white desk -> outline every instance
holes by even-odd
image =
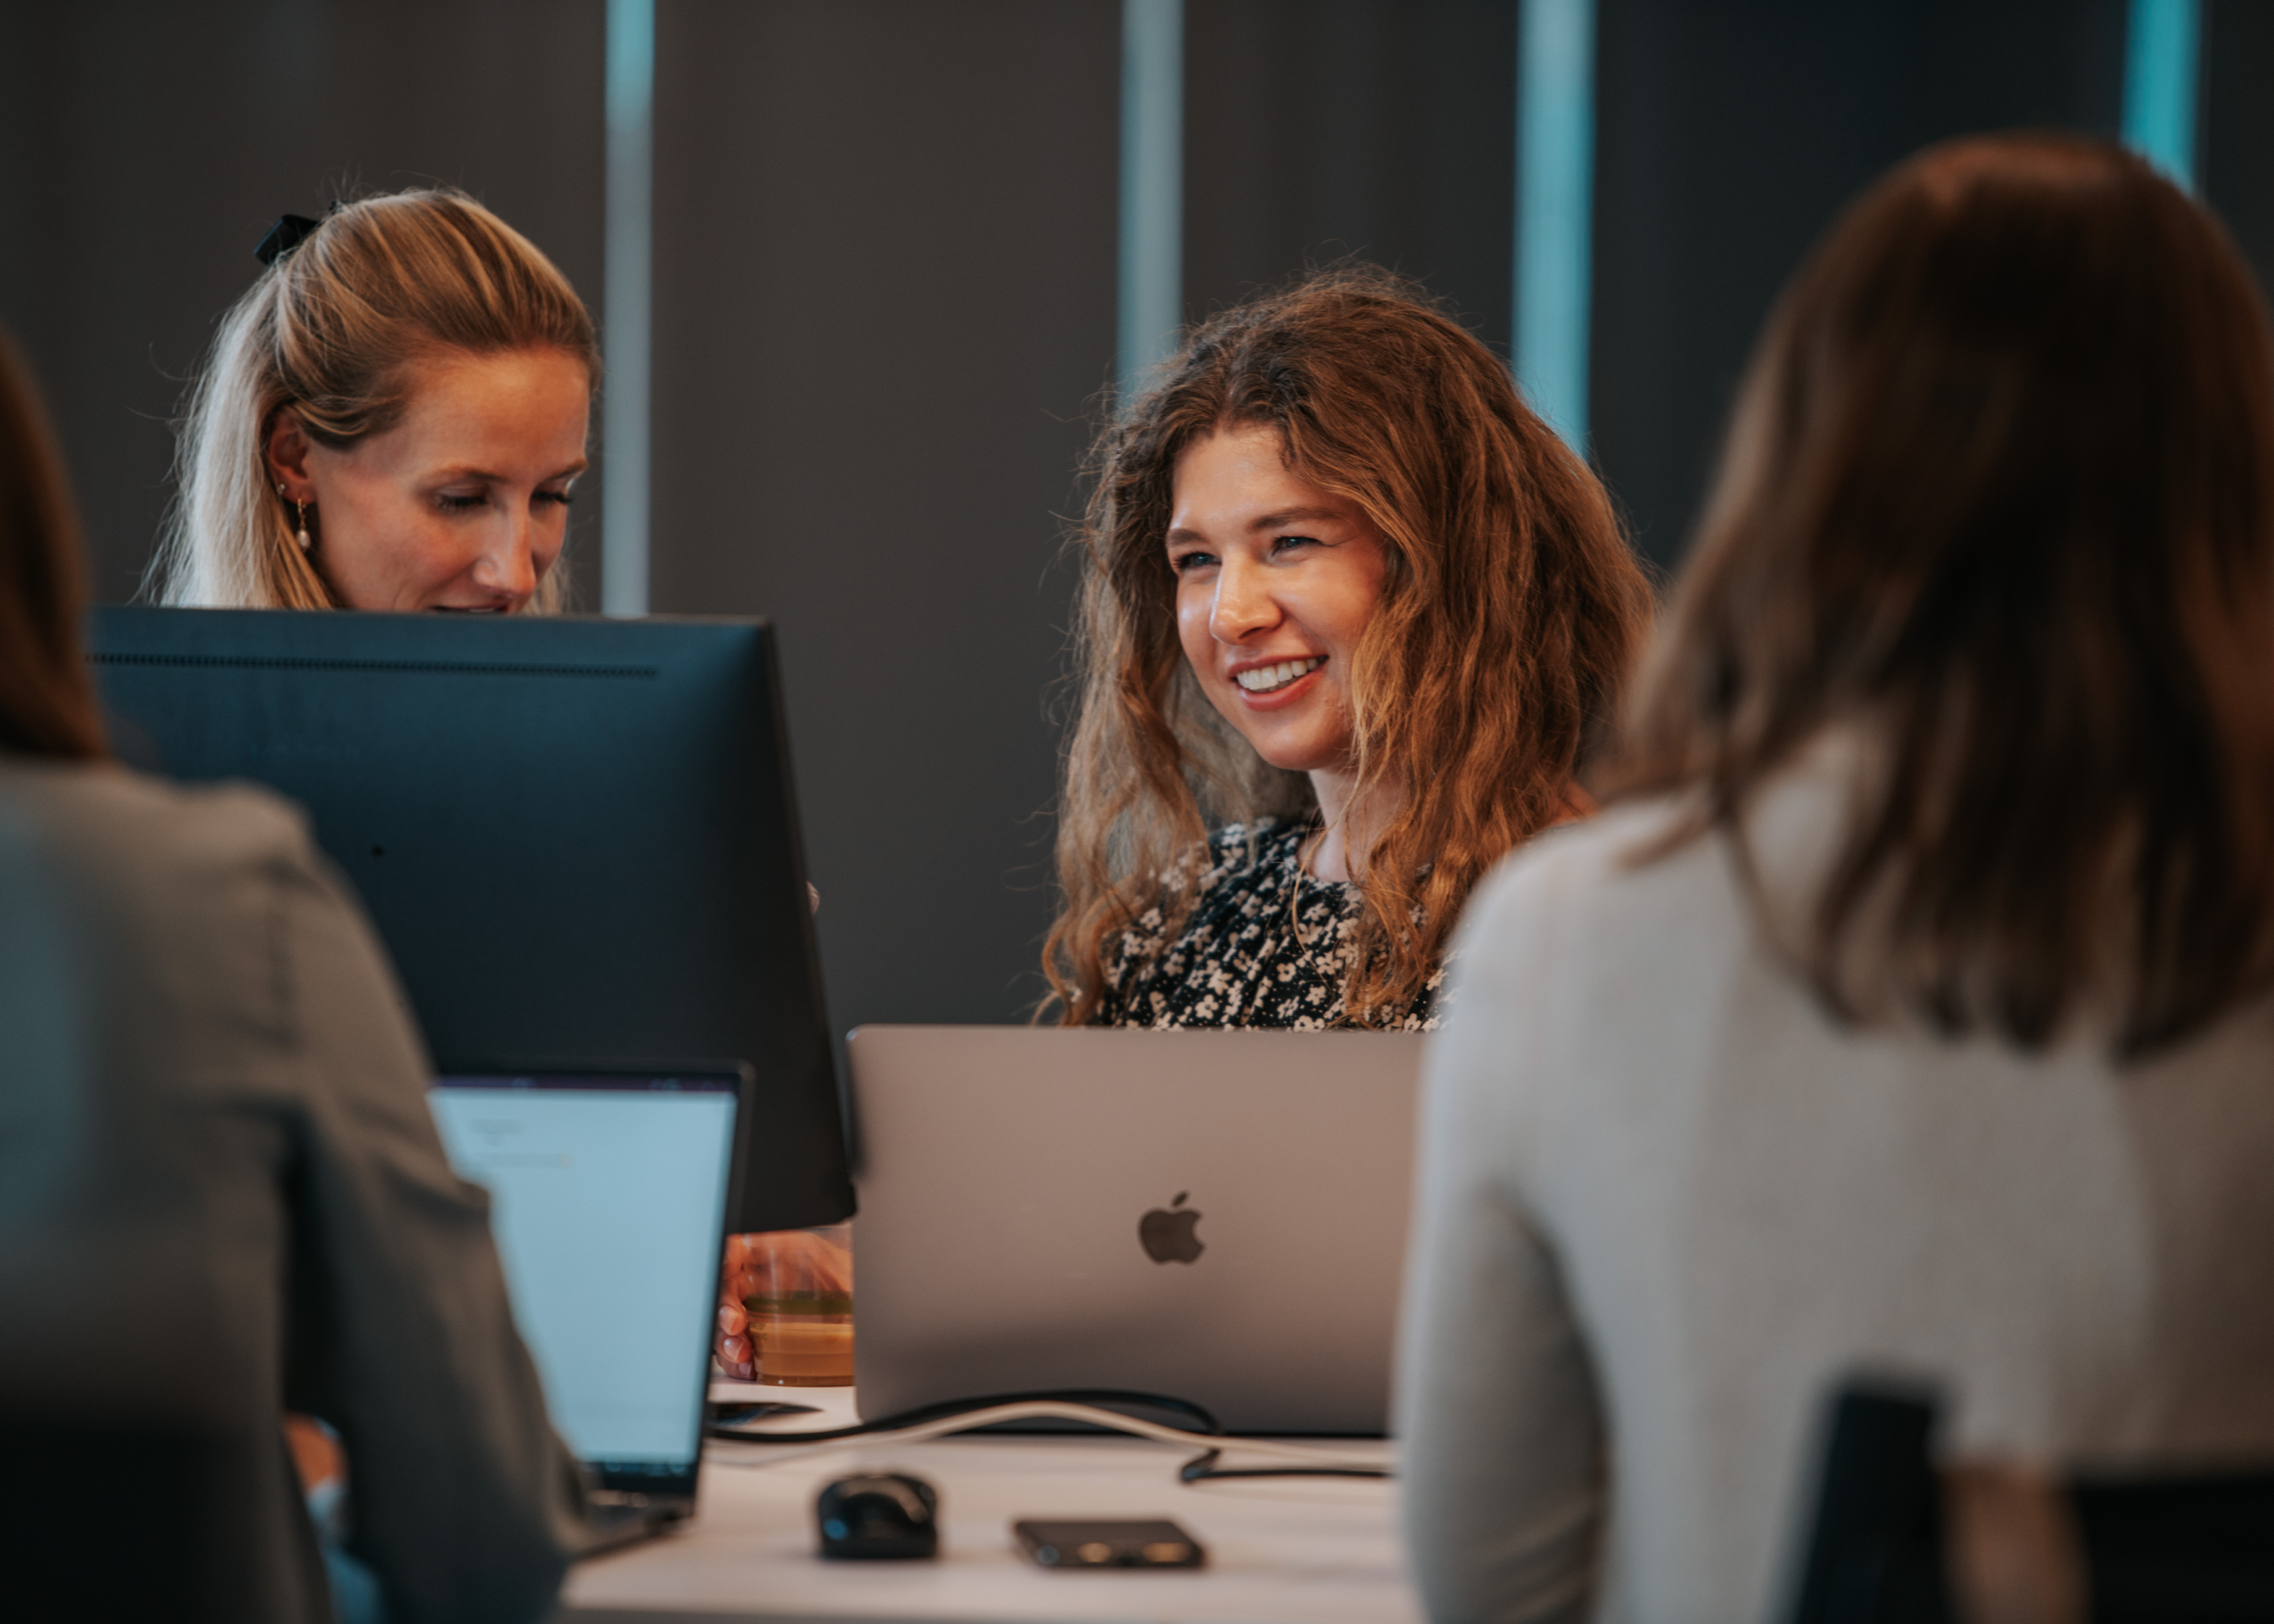
[[[1218,1624],[1408,1624],[1420,1614],[1402,1564],[1391,1484],[1354,1479],[1259,1479],[1182,1485],[1174,1472],[1191,1452],[1169,1445],[1095,1435],[1031,1438],[963,1436],[893,1448],[848,1441],[839,1452],[775,1467],[742,1465],[783,1453],[779,1446],[713,1445],[706,1459],[699,1515],[678,1533],[580,1563],[566,1588],[559,1624],[723,1623],[727,1620],[893,1620],[1215,1621]],[[942,1553],[936,1562],[831,1562],[817,1557],[812,1500],[822,1484],[862,1470],[914,1470],[941,1492]],[[1208,1547],[1209,1567],[1196,1571],[1053,1572],[1034,1567],[1015,1551],[1009,1525],[1016,1517],[1172,1516]],[[817,1402],[841,1414],[845,1397],[736,1387],[738,1393]],[[1385,1458],[1386,1445],[1336,1443],[1328,1447],[1361,1461]]]

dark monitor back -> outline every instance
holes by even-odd
[[[771,1229],[840,1222],[853,1207],[770,628],[763,620],[520,618],[109,608],[92,615],[91,653],[118,755],[130,763],[186,780],[253,778],[305,805],[320,844],[355,884],[388,947],[433,1052],[448,1066],[549,1057],[589,1064],[700,1054],[748,1060],[757,1079],[754,1106],[742,1124],[747,1170],[736,1229]]]

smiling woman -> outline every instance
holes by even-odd
[[[513,612],[557,606],[556,562],[565,541],[571,485],[586,466],[585,439],[599,360],[591,319],[568,282],[541,252],[482,206],[456,192],[420,190],[365,199],[307,222],[225,318],[181,426],[177,496],[147,590],[162,604],[206,606]]]
[[[1445,944],[1473,884],[1516,845],[1589,806],[1575,778],[1593,726],[1607,715],[1648,618],[1650,596],[1599,482],[1520,398],[1502,360],[1405,282],[1365,268],[1320,274],[1203,325],[1097,446],[1077,621],[1082,687],[1062,798],[1058,856],[1062,904],[1045,966],[1065,1024],[1434,1026]]]

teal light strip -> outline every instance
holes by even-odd
[[[648,613],[651,322],[652,122],[655,32],[654,0],[607,0],[606,71],[606,146],[603,348],[606,375],[603,392],[602,610],[611,616],[640,616]]]
[[[1183,0],[1124,0],[1117,355],[1123,399],[1129,398],[1143,372],[1173,351],[1182,318],[1182,238]]]
[[[2193,192],[2195,180],[2198,66],[2200,34],[2199,0],[2131,0],[2127,49],[2123,120],[2124,142],[2180,186]]]
[[[1595,11],[1593,0],[1522,0],[1520,19],[1517,154],[1518,185],[1516,262],[1515,357],[1517,378],[1530,402],[1581,455],[1585,455],[1588,415]]]

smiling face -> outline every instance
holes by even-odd
[[[1300,480],[1284,466],[1280,433],[1269,426],[1245,426],[1216,433],[1186,447],[1177,461],[1167,554],[1176,578],[1176,608],[1181,645],[1209,699],[1269,764],[1293,771],[1339,774],[1348,768],[1352,731],[1348,685],[1354,651],[1381,597],[1389,554],[1379,530],[1354,504]]]
[[[526,606],[564,545],[570,485],[585,467],[591,380],[584,363],[566,352],[549,349],[478,355],[448,352],[411,361],[408,405],[396,425],[336,451],[312,442],[291,414],[281,414],[270,432],[267,456],[271,482],[283,485],[282,499],[310,505],[315,565],[343,606],[359,610],[515,612]]]

